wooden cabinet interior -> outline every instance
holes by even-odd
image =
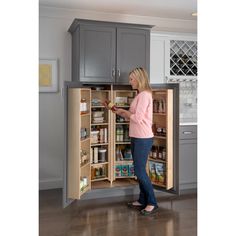
[[[104,100],[109,100],[116,104],[116,106],[128,109],[132,101],[136,94],[135,90],[113,89],[111,85],[111,89],[98,90],[90,88],[69,88],[68,95],[68,177],[67,181],[68,191],[68,197],[74,199],[80,199],[83,194],[92,188],[96,188],[98,182],[106,181],[108,183],[107,187],[115,186],[119,179],[135,180],[133,164],[130,145],[129,130],[129,123],[109,110],[107,110],[103,104]],[[153,123],[154,141],[153,146],[157,152],[151,151],[147,165],[147,171],[153,184],[167,190],[173,188],[173,105],[173,89],[153,89],[153,99],[154,103],[153,108]],[[81,111],[81,101],[86,101],[86,110]]]
[[[109,111],[105,107],[103,103],[106,100],[111,100],[111,91],[107,90],[91,90],[92,97],[91,104],[91,121],[92,119],[91,127],[91,131],[94,133],[92,138],[91,147],[91,181],[94,182],[105,180],[109,180],[111,182],[112,178],[111,173],[111,169],[112,165],[110,152],[111,146],[111,115]]]
[[[113,180],[125,178],[136,178],[134,174],[134,169],[131,152],[131,144],[129,136],[129,121],[127,121],[123,118],[117,115],[112,113],[113,121],[113,143],[114,141],[113,148],[113,154],[112,152],[113,160],[113,167],[114,171]],[[117,107],[129,110],[130,105],[136,94],[136,91],[118,90],[113,90],[113,102]]]
[[[91,189],[90,176],[90,150],[89,152],[90,144],[90,137],[89,139],[90,131],[90,108],[88,104],[87,111],[83,110],[84,114],[81,110],[81,100],[85,98],[87,102],[91,100],[91,94],[90,89],[70,88],[68,94],[68,170],[69,168],[68,175],[67,183],[68,189],[68,197],[74,199],[79,199],[86,192]],[[86,159],[82,164],[82,152],[86,152]]]
[[[173,188],[173,91],[169,89],[163,90],[153,90],[153,126],[154,140],[152,149],[149,156],[149,160],[147,164],[147,171],[149,175],[153,185],[158,185],[156,186],[162,187],[168,190],[169,189]]]

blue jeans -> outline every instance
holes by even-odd
[[[146,165],[149,153],[151,149],[153,142],[153,138],[135,138],[131,137],[131,151],[133,159],[134,165],[134,171],[139,183],[140,192],[138,202],[145,206],[150,205],[157,206],[157,202],[154,194],[153,187],[149,178],[146,172]]]

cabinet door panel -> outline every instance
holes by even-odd
[[[153,84],[161,83],[165,83],[165,41],[166,40],[157,38],[154,36],[151,37],[151,41],[150,60],[150,83]]]
[[[94,82],[106,82],[110,83],[114,81],[115,63],[115,44],[116,40],[115,39],[116,35],[115,28],[109,27],[90,26],[86,25],[81,25],[80,28],[80,81],[89,83]]]
[[[196,187],[197,181],[197,142],[196,138],[191,140],[180,140],[179,159],[180,157],[180,183],[182,186],[182,188],[188,188],[188,186],[191,186]]]
[[[128,75],[131,70],[137,67],[143,67],[149,72],[150,50],[150,34],[148,30],[136,29],[130,29],[118,28],[117,31],[117,72],[116,83],[128,84]]]
[[[80,90],[78,89],[69,89],[68,94],[68,177],[67,181],[68,193],[68,197],[72,199],[79,199],[79,185],[80,187],[79,170],[80,163],[79,156],[80,152],[79,148],[75,148],[77,147],[80,140],[80,125],[78,121],[78,117],[80,117]]]

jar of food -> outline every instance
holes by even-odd
[[[106,154],[107,150],[105,149],[100,148],[98,151],[98,162],[106,162]]]
[[[105,107],[106,107],[111,110],[114,111],[118,110],[117,109],[117,108],[114,103],[113,103],[110,101],[105,101],[104,103]]]
[[[85,98],[82,98],[80,104],[80,108],[81,114],[85,114],[87,111],[87,103]]]

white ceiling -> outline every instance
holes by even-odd
[[[189,20],[195,20],[197,19],[190,14],[193,12],[197,12],[197,0],[39,0],[39,4],[44,6],[48,6],[62,8],[74,9],[78,9],[90,11],[94,11],[114,13],[121,14],[138,15],[145,16],[167,18],[173,18]]]

